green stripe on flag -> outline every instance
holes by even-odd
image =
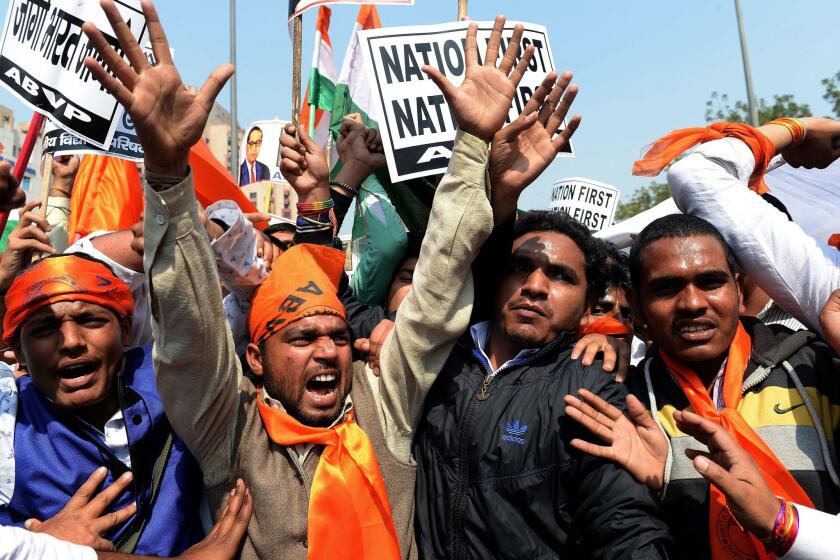
[[[309,88],[309,97],[307,101],[309,105],[314,105],[317,109],[329,111],[333,109],[336,86],[327,78],[320,74],[317,68],[313,68],[310,73]]]

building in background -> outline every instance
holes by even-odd
[[[9,108],[0,105],[0,161],[6,161],[14,166],[29,128],[29,122],[21,122],[16,125],[13,111]],[[22,183],[22,187],[26,191],[28,200],[39,198],[41,181],[39,170],[42,153],[43,130],[33,150],[32,156],[26,169]]]
[[[297,219],[296,205],[297,201],[297,195],[288,182],[284,181],[280,182],[263,181],[241,187],[242,191],[257,208],[260,212],[266,212],[281,218],[293,220]]]

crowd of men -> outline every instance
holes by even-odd
[[[832,532],[840,528],[840,453],[840,291],[840,254],[826,253],[786,215],[782,204],[764,193],[763,172],[778,153],[791,165],[824,168],[840,157],[840,123],[820,118],[780,119],[757,128],[731,122],[674,132],[655,143],[636,168],[659,172],[692,145],[697,149],[670,166],[667,179],[681,213],[655,220],[640,232],[626,255],[563,213],[516,210],[520,195],[567,146],[582,120],[569,112],[578,90],[570,73],[549,74],[516,121],[505,124],[516,88],[533,54],[533,46],[520,51],[521,25],[501,52],[504,17],[497,18],[484,61],[478,62],[475,25],[466,32],[466,80],[457,88],[433,66],[423,68],[444,94],[459,128],[448,171],[439,181],[425,232],[411,232],[401,246],[376,248],[383,257],[350,282],[336,235],[355,196],[384,161],[378,132],[347,120],[337,141],[342,168],[332,179],[324,151],[300,128],[288,124],[282,137],[282,172],[298,195],[298,222],[258,230],[264,216],[246,215],[230,200],[200,207],[187,157],[233,67],[221,65],[196,93],[182,84],[155,9],[148,0],[142,3],[157,64],[151,66],[111,0],[101,4],[120,42],[120,53],[89,23],[83,28],[99,55],[84,64],[131,115],[144,150],[145,218],[128,231],[98,232],[67,245],[66,230],[74,160],[60,160],[46,218],[28,202],[0,263],[4,342],[10,350],[0,378],[0,558],[74,559],[148,557],[282,559],[604,558],[823,559],[840,557]],[[0,201],[5,209],[20,205],[20,191],[6,164],[0,164]]]

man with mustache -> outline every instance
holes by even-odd
[[[639,234],[630,255],[634,305],[646,323],[654,345],[630,382],[631,392],[639,398],[627,397],[629,417],[590,393],[567,397],[569,414],[600,437],[606,446],[575,440],[572,445],[591,454],[616,461],[661,495],[680,557],[724,559],[783,556],[796,540],[796,524],[777,526],[781,511],[790,503],[830,513],[840,512],[840,479],[836,476],[837,452],[830,443],[840,437],[836,410],[840,401],[836,356],[813,332],[771,328],[755,318],[738,316],[744,307],[733,254],[716,228],[701,218],[677,214],[655,220]],[[745,527],[736,521],[721,490],[701,478],[709,464],[702,444],[681,429],[680,411],[689,410],[723,427],[748,452],[771,492],[754,493],[762,516]]]
[[[417,462],[416,537],[423,558],[576,558],[665,558],[671,540],[654,495],[623,469],[572,450],[569,443],[579,429],[564,416],[563,396],[584,386],[615,403],[622,403],[626,391],[603,372],[599,361],[587,368],[569,358],[580,319],[603,291],[602,254],[588,230],[563,213],[526,212],[513,224],[519,195],[564,148],[581,119],[575,115],[563,131],[557,132],[578,90],[567,71],[556,84],[550,75],[533,96],[546,108],[525,130],[498,129],[507,116],[511,100],[493,101],[494,92],[456,90],[435,68],[423,67],[445,95],[450,107],[487,113],[472,133],[491,143],[488,171],[493,192],[495,226],[512,225],[514,243],[501,264],[502,278],[492,291],[492,319],[473,325],[452,350],[430,392],[414,439],[413,452]],[[476,293],[486,289],[487,278],[478,278]],[[490,41],[487,53],[497,52],[500,46]]]

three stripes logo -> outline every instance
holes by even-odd
[[[501,435],[501,440],[504,441],[520,445],[524,445],[526,440],[522,437],[526,434],[528,427],[527,425],[521,424],[519,419],[515,419],[513,423],[507,422],[504,429],[506,433]]]

